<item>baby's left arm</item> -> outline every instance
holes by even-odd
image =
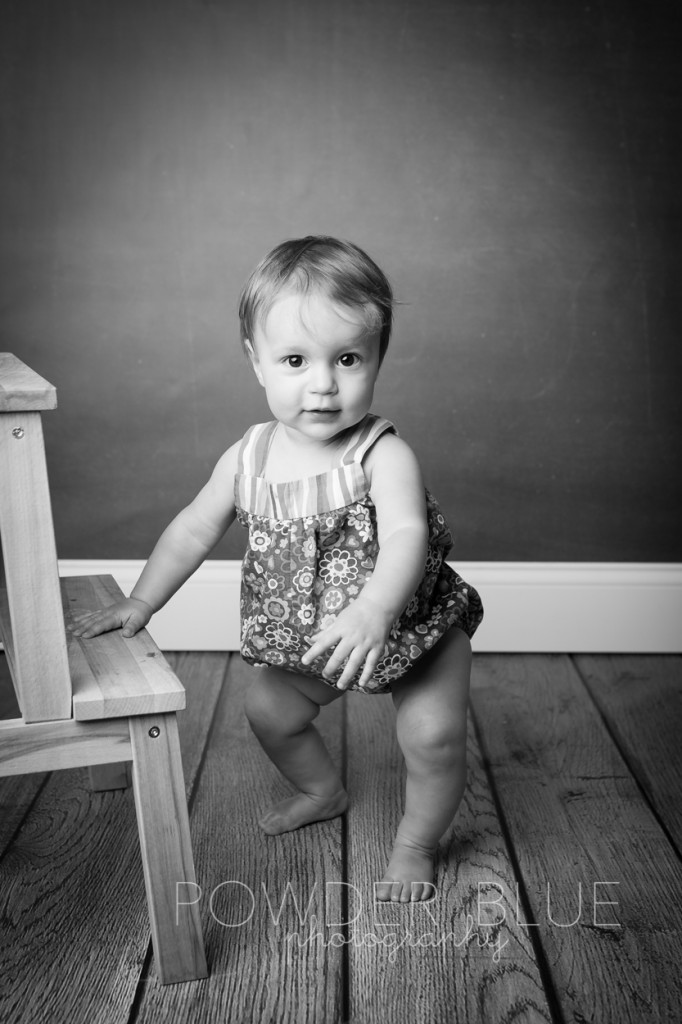
[[[345,690],[362,667],[362,673],[358,681],[361,686],[370,679],[383,652],[391,627],[413,595],[422,576],[426,557],[428,534],[424,485],[416,457],[407,444],[393,434],[384,434],[372,448],[363,466],[370,482],[370,496],[376,508],[379,546],[379,553],[373,574],[356,599],[343,610],[331,625],[316,636],[310,649],[301,660],[308,665],[327,650],[336,647],[325,667],[324,674],[332,677],[346,661],[344,669],[336,685]]]

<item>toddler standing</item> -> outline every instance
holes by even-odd
[[[396,708],[397,737],[407,765],[405,809],[377,898],[401,902],[428,899],[433,893],[434,853],[461,800],[466,780],[466,734],[471,650],[469,640],[483,616],[480,598],[444,561],[452,540],[438,505],[424,487],[416,457],[389,421],[371,413],[374,386],[391,334],[393,301],[390,285],[380,268],[358,247],[331,237],[314,236],[282,243],[264,258],[249,278],[240,300],[241,339],[275,420],[254,426],[221,457],[205,487],[163,532],[129,598],[109,608],[82,616],[72,631],[85,639],[121,626],[126,637],[144,627],[208,555],[235,518],[248,529],[249,542],[243,565],[241,603],[241,653],[247,662],[260,666],[247,693],[245,710],[252,729],[269,757],[296,789],[296,794],[267,811],[259,824],[272,835],[342,814],[349,803],[341,779],[313,723],[320,709],[350,689],[391,694]]]

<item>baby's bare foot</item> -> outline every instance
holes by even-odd
[[[434,870],[434,851],[396,837],[394,848],[384,877],[376,887],[376,896],[378,900],[404,903],[428,900],[434,896],[436,888],[433,884]]]
[[[258,823],[267,834],[278,835],[318,821],[326,820],[343,814],[348,807],[348,798],[345,790],[340,790],[329,796],[317,796],[312,794],[300,793],[277,804],[266,813]]]

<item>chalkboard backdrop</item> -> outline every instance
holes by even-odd
[[[365,247],[387,271],[401,302],[374,409],[394,420],[422,459],[426,480],[446,508],[456,539],[454,560],[682,561],[680,435],[682,381],[679,282],[672,277],[673,258],[679,251],[679,42],[668,3],[487,2],[364,0],[21,0],[2,9],[0,199],[2,205],[0,349],[14,352],[58,387],[60,409],[44,416],[59,553],[64,559],[145,557],[165,523],[200,487],[219,455],[250,423],[270,418],[260,390],[239,348],[236,307],[240,286],[258,257],[283,238],[318,232],[340,235]],[[213,553],[220,558],[239,558],[245,540],[237,526]]]

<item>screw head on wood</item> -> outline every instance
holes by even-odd
[[[17,427],[12,430],[12,435],[15,439],[19,439],[23,438],[25,433],[24,428],[20,427]]]
[[[156,726],[154,726],[149,729],[149,736],[152,738],[157,738],[160,734],[160,728]]]

